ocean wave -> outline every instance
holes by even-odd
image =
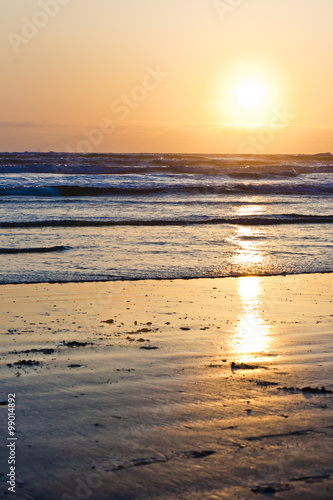
[[[226,224],[251,226],[270,225],[299,224],[333,224],[333,215],[314,215],[292,214],[273,215],[234,216],[219,218],[183,219],[176,219],[116,220],[86,220],[76,219],[54,220],[14,221],[0,222],[0,228],[6,229],[15,228],[65,227],[105,227],[128,226],[180,226],[203,225],[219,225]],[[66,249],[69,247],[52,247],[53,249],[48,251],[55,251],[54,249]]]
[[[68,250],[72,247],[59,245],[60,246],[46,247],[41,247],[19,248],[0,248],[0,254],[10,255],[11,254],[33,253],[43,253],[58,252]]]
[[[209,184],[205,183],[191,184],[180,183],[176,184],[142,185],[95,186],[71,185],[29,186],[13,186],[0,188],[0,196],[20,196],[43,197],[67,197],[128,196],[179,195],[217,195],[240,194],[252,194],[267,195],[271,194],[282,195],[329,195],[333,194],[333,182],[326,182],[321,183],[317,182],[305,183],[241,183]]]
[[[333,156],[328,153],[317,155],[230,155],[150,154],[110,154],[46,153],[0,153],[0,173],[19,173],[87,175],[157,174],[168,175],[176,175],[193,174],[214,176],[225,175],[232,177],[249,177],[268,178],[277,176],[286,177],[294,177],[302,174],[315,173],[333,173]]]

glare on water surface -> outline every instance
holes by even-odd
[[[260,277],[243,277],[238,279],[238,289],[242,310],[240,316],[238,317],[235,335],[235,346],[238,353],[244,355],[265,351],[269,348],[270,342],[269,334],[270,328],[265,322],[262,316],[262,311],[263,307],[261,302],[262,286]]]
[[[257,276],[248,276],[238,278],[238,292],[241,305],[241,311],[237,320],[235,334],[233,343],[237,353],[249,361],[248,355],[268,350],[270,345],[270,339],[269,335],[270,327],[265,321],[263,317],[262,291],[262,285],[261,278]],[[245,266],[249,268],[253,267],[254,272],[257,265],[261,263],[265,258],[265,252],[260,239],[260,232],[257,228],[242,226],[238,226],[233,237],[238,248],[233,257],[233,264],[237,267],[241,267]],[[246,209],[251,211],[251,206]]]

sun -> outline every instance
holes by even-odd
[[[260,82],[254,81],[246,81],[238,86],[235,90],[235,94],[237,98],[238,103],[246,107],[255,107],[261,105],[264,101],[268,93],[264,86]]]
[[[279,108],[286,99],[285,85],[280,74],[273,68],[268,65],[264,67],[254,62],[249,62],[241,65],[237,64],[231,65],[218,75],[214,83],[215,88],[210,102],[212,113],[216,120],[226,126],[242,128],[253,127],[261,127],[269,124],[274,116],[275,110]]]
[[[232,80],[228,82],[228,86],[225,91],[223,102],[223,111],[229,123],[234,125],[255,127],[263,125],[269,121],[273,109],[276,105],[276,94],[274,91],[274,86],[267,79],[254,76],[252,77]]]

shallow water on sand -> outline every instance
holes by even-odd
[[[274,277],[250,277],[218,280],[170,281],[19,285],[5,285],[0,288],[0,312],[2,317],[0,370],[1,374],[0,411],[6,411],[7,392],[15,392],[17,396],[18,479],[16,496],[23,499],[76,500],[83,497],[101,500],[130,498],[137,499],[255,499],[270,493],[281,499],[330,499],[332,490],[332,416],[333,412],[332,385],[332,275]],[[4,452],[0,457],[1,471],[8,471]],[[7,429],[2,425],[0,438],[5,442]],[[0,484],[5,489],[5,475],[1,475]]]

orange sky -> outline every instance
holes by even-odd
[[[333,128],[333,68],[331,63],[333,52],[333,2],[328,0],[11,0],[0,0],[1,64],[0,151],[34,150],[128,152],[274,153],[313,153],[332,150]],[[262,88],[258,95],[239,93],[244,89]]]

